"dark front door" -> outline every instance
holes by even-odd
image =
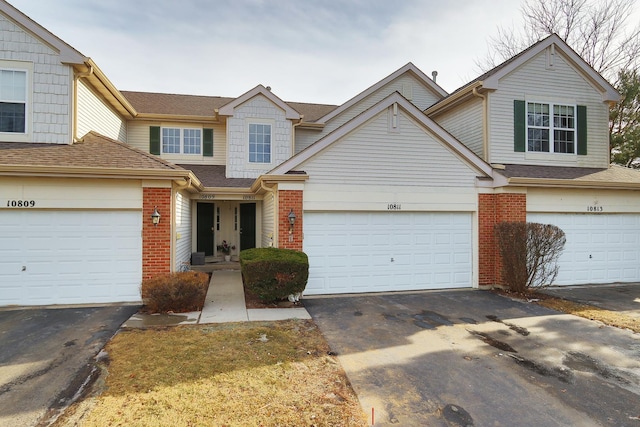
[[[212,256],[214,253],[214,204],[210,203],[197,203],[197,252],[205,252],[205,256]]]
[[[256,247],[256,203],[245,203],[240,205],[240,250],[248,249]]]

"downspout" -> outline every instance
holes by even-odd
[[[260,188],[264,190],[268,193],[270,193],[274,200],[274,219],[273,230],[271,238],[271,246],[278,247],[278,244],[274,245],[274,235],[277,237],[279,232],[278,225],[278,220],[277,216],[278,212],[278,202],[275,196],[276,190],[273,189],[264,185],[264,181],[260,180]],[[277,238],[275,240],[277,243]]]
[[[78,73],[74,75],[73,86],[74,93],[73,120],[73,127],[72,132],[73,138],[72,143],[79,142],[83,141],[78,137],[77,133],[78,129],[78,82],[80,78],[84,78],[88,77],[92,75],[94,71],[93,65],[88,65],[89,68],[88,71],[82,73]]]
[[[292,132],[291,149],[292,149],[291,153],[291,157],[292,157],[296,154],[295,151],[295,132],[297,127],[303,122],[304,116],[305,115],[300,115],[300,117],[297,122],[292,125]]]
[[[483,117],[483,124],[482,122],[483,130],[482,136],[483,140],[483,159],[489,164],[489,154],[488,131],[488,115],[487,96],[479,93],[477,90],[477,87],[474,87],[472,91],[473,95],[482,99],[483,109],[482,113]]]

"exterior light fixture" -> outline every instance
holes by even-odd
[[[157,226],[160,220],[161,215],[160,214],[157,209],[157,205],[155,208],[154,206],[154,211],[151,215],[151,219],[154,226]]]
[[[296,220],[296,216],[293,210],[294,209],[291,209],[288,215],[288,219],[290,226],[289,234],[292,234],[293,232],[293,228]]]

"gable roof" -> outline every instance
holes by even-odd
[[[123,91],[121,92],[134,107],[140,115],[166,115],[189,116],[214,116],[214,111],[230,102],[235,98],[209,96],[205,96],[174,94],[143,92],[131,91]]]
[[[447,147],[463,159],[473,168],[485,177],[503,179],[502,176],[494,174],[493,168],[436,123],[425,115],[412,103],[395,91],[389,96],[324,137],[270,171],[267,175],[282,175],[294,172],[294,170],[305,162],[371,119],[381,112],[396,104],[410,115],[420,124],[431,132]]]
[[[272,90],[266,88],[262,85],[257,85],[257,86],[225,105],[219,109],[219,114],[225,116],[233,116],[235,108],[258,95],[262,95],[268,99],[274,104],[280,108],[285,112],[285,118],[291,120],[301,120],[301,114],[294,109],[270,91]]]
[[[330,112],[316,120],[319,123],[324,123],[351,107],[397,78],[406,73],[412,73],[420,80],[434,93],[440,97],[447,97],[447,92],[428,77],[419,69],[413,64],[410,62],[405,65],[388,76],[357,95]]]
[[[0,12],[16,24],[40,40],[54,50],[59,53],[61,62],[71,64],[83,64],[88,59],[75,49],[40,25],[26,15],[4,0],[0,0]]]
[[[551,46],[561,54],[589,81],[602,92],[602,102],[618,102],[621,96],[614,87],[596,71],[556,34],[551,34],[513,57],[507,60],[458,89],[445,98],[437,102],[425,110],[426,114],[430,115],[453,105],[458,101],[471,94],[474,90],[498,90],[500,79],[512,72]]]

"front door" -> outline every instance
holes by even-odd
[[[256,203],[244,203],[240,205],[240,250],[250,249],[256,247]]]
[[[197,252],[205,252],[205,256],[210,256],[214,255],[214,204],[210,203],[197,203]]]

